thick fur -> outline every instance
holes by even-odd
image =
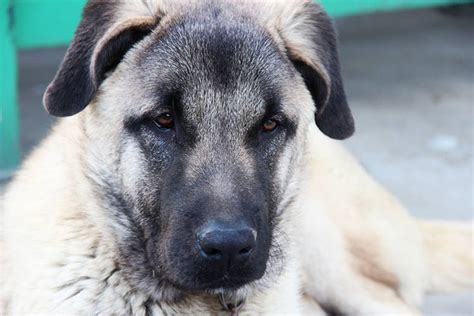
[[[89,3],[81,25],[59,71],[45,95],[45,108],[55,115],[72,117],[61,119],[37,150],[26,160],[6,192],[3,203],[2,308],[6,315],[125,315],[228,314],[219,302],[219,297],[233,304],[245,300],[241,314],[384,315],[415,314],[425,292],[471,286],[474,277],[470,226],[446,223],[420,222],[410,216],[394,197],[377,184],[341,145],[323,134],[342,139],[353,133],[353,123],[341,83],[333,29],[322,9],[305,1],[271,1],[261,2],[243,1],[229,2],[148,1],[125,1],[103,6],[97,0]],[[249,277],[243,285],[238,278],[219,287],[207,286],[196,276],[210,278],[206,265],[193,256],[191,234],[199,220],[237,215],[239,220],[252,218],[258,223],[261,249],[254,256],[254,267],[245,267],[238,272]],[[180,152],[169,132],[157,131],[151,121],[141,118],[161,110],[167,101],[181,103],[183,122],[193,126],[191,134],[182,129]],[[284,127],[272,134],[246,133],[246,129],[276,108],[285,115]],[[90,27],[96,16],[103,22],[99,28]],[[180,95],[162,94],[178,86]],[[198,205],[192,198],[207,195]]]
[[[308,174],[295,216],[299,221],[289,234],[295,236],[298,252],[291,254],[293,258],[276,284],[249,297],[244,311],[253,314],[295,314],[307,312],[325,314],[324,309],[333,310],[350,315],[414,314],[424,292],[445,291],[471,285],[474,276],[471,250],[472,226],[421,222],[410,217],[394,198],[370,178],[356,161],[338,144],[328,139],[315,129],[310,133],[305,159],[312,173]],[[25,163],[7,192],[4,221],[3,270],[3,308],[7,315],[23,315],[36,314],[51,315],[103,313],[112,314],[160,315],[164,313],[210,313],[221,309],[213,295],[193,297],[176,306],[150,301],[148,297],[133,289],[121,276],[116,264],[113,243],[94,227],[87,214],[87,208],[95,208],[92,193],[81,171],[80,155],[82,139],[80,121],[74,117],[65,120],[55,127],[51,135]]]
[[[430,250],[427,254],[427,260],[429,267],[429,284],[428,288],[432,291],[444,292],[473,286],[474,265],[472,259],[473,227],[473,223],[449,223],[441,221],[430,221],[422,220],[417,223],[422,233],[424,248]]]

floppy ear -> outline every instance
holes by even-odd
[[[92,1],[86,6],[79,26],[55,77],[48,87],[43,98],[43,102],[46,109],[51,115],[63,117],[73,115],[81,111],[89,104],[107,73],[115,68],[129,49],[136,43],[149,34],[157,22],[155,17],[135,17],[119,22],[114,19],[116,4],[112,1]]]
[[[354,121],[347,103],[341,76],[337,48],[336,34],[331,20],[321,7],[313,3],[307,3],[301,12],[295,14],[282,34],[289,56],[296,68],[300,72],[316,106],[315,121],[320,130],[329,137],[337,139],[344,139],[350,137],[354,132]]]

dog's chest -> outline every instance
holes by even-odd
[[[187,301],[186,304],[172,306],[158,302],[147,295],[133,288],[123,276],[113,259],[106,252],[100,255],[69,257],[67,263],[56,267],[56,277],[53,286],[53,314],[63,314],[86,315],[92,314],[103,315],[120,315],[153,316],[186,314],[219,315],[231,315],[229,311],[225,311],[218,305],[207,301],[193,300]]]

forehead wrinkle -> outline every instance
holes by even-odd
[[[181,70],[185,70],[186,76],[191,76],[199,72],[215,72],[221,70],[216,67],[215,61],[221,59],[224,51],[228,53],[225,65],[230,67],[226,74],[236,79],[243,75],[248,75],[246,79],[253,79],[260,68],[267,69],[277,58],[279,62],[283,60],[282,55],[272,37],[265,29],[239,16],[233,16],[233,19],[213,18],[211,22],[208,15],[202,13],[196,16],[190,13],[190,15],[181,17],[167,30],[160,33],[155,40],[156,47],[162,47],[154,51],[163,56],[165,66],[175,66]],[[220,66],[225,64],[217,64]]]
[[[187,101],[189,120],[195,120],[200,129],[199,134],[210,136],[223,135],[239,136],[238,133],[247,129],[263,116],[266,110],[266,104],[270,98],[268,95],[276,92],[273,86],[269,88],[267,83],[263,82],[265,78],[270,81],[266,74],[258,73],[260,68],[267,66],[267,59],[264,57],[262,62],[253,58],[251,52],[248,55],[246,51],[241,52],[236,52],[235,57],[240,59],[240,56],[251,56],[242,58],[238,63],[239,67],[234,67],[228,71],[228,84],[218,84],[213,80],[215,68],[205,63],[201,64],[202,72],[206,74],[205,79],[200,81],[194,85],[193,94],[189,96]],[[247,62],[241,61],[246,58]],[[258,57],[262,54],[256,54]]]
[[[242,134],[264,115],[265,111],[265,103],[262,97],[255,97],[256,94],[251,87],[243,87],[235,91],[224,91],[209,86],[208,89],[198,89],[196,97],[190,96],[189,100],[185,101],[187,109],[184,110],[185,119],[193,122],[197,129],[198,139],[205,137],[214,139],[231,138],[236,142],[238,136]]]
[[[142,68],[145,86],[161,90],[165,85],[183,93],[183,117],[198,129],[197,137],[230,138],[235,140],[243,136],[243,131],[254,123],[264,115],[266,104],[272,99],[272,95],[279,92],[278,82],[288,78],[287,62],[269,34],[264,29],[241,18],[231,19],[213,18],[211,24],[207,15],[192,16],[192,12],[187,16],[183,16],[172,24],[168,30],[161,32],[151,47]],[[218,43],[225,43],[231,53],[224,64],[214,63],[220,52]],[[223,76],[217,76],[220,71]]]

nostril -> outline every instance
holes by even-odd
[[[221,254],[221,251],[217,249],[213,248],[206,248],[208,249],[201,247],[202,250],[206,255],[211,256],[216,256]]]
[[[247,246],[249,247],[244,248],[239,251],[239,255],[248,255],[250,253],[253,248],[252,246]]]
[[[222,251],[218,248],[216,244],[211,241],[206,235],[202,236],[197,236],[197,241],[198,247],[203,255],[210,258],[214,257],[218,257],[222,255]]]

